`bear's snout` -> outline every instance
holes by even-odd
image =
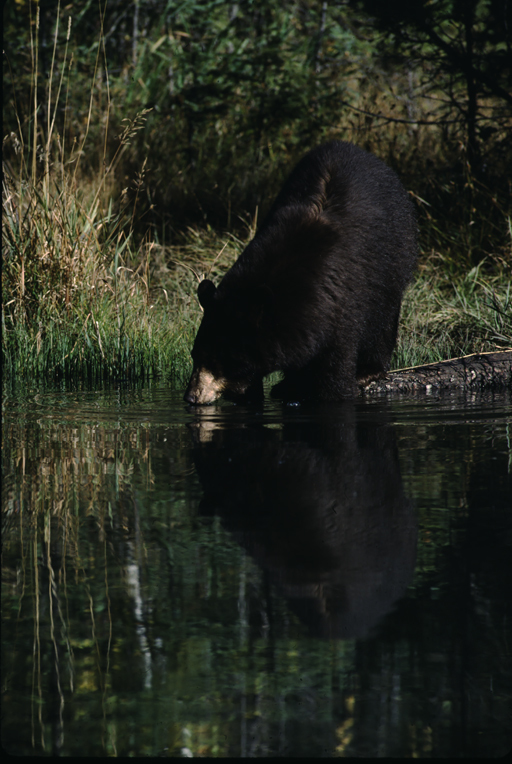
[[[202,368],[197,368],[193,373],[183,399],[189,403],[195,405],[206,405],[215,402],[221,395],[226,386],[226,380],[222,379],[216,379],[212,373]]]

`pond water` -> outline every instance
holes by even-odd
[[[499,756],[512,748],[512,395],[357,401],[341,405],[285,406],[271,401],[249,407],[227,403],[195,410],[184,405],[180,392],[153,386],[99,391],[51,392],[4,397],[2,460],[3,747],[10,753],[30,755],[137,756]]]

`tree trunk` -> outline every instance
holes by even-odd
[[[512,351],[497,352],[479,353],[448,360],[389,372],[385,379],[370,382],[363,390],[365,395],[377,392],[396,392],[403,393],[430,392],[453,389],[470,391],[512,388]]]
[[[472,170],[476,170],[479,148],[477,144],[477,137],[476,128],[478,108],[477,89],[474,71],[473,28],[475,21],[475,5],[467,2],[464,13],[465,19],[465,40],[466,44],[464,60],[464,72],[466,80],[467,96],[466,127],[467,125],[468,156],[470,165]]]

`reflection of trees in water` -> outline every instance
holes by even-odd
[[[261,426],[216,426],[210,413],[192,425],[196,467],[205,492],[201,505],[203,513],[217,513],[286,597],[291,607],[316,635],[350,637],[366,635],[404,593],[413,575],[416,549],[416,522],[409,503],[403,493],[393,428],[384,421],[360,421],[351,405],[321,409],[309,419],[286,420],[282,430]]]

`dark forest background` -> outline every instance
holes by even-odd
[[[37,91],[37,127],[44,141],[50,86],[53,109],[58,86],[61,90],[52,128],[69,149],[84,142],[81,171],[92,175],[113,159],[125,122],[146,110],[143,124],[116,163],[115,174],[120,192],[144,165],[146,221],[160,237],[164,223],[178,229],[193,222],[227,228],[267,206],[289,168],[308,149],[327,138],[349,139],[378,154],[398,170],[406,185],[437,211],[469,223],[476,197],[484,199],[488,225],[467,243],[473,260],[504,243],[502,226],[494,226],[510,193],[512,90],[512,4],[507,0],[403,0],[376,1],[244,0],[235,3],[218,0],[121,0],[68,2],[18,0],[5,3],[4,135],[21,132],[29,147],[34,126],[34,87]],[[3,147],[8,158],[13,147]]]

